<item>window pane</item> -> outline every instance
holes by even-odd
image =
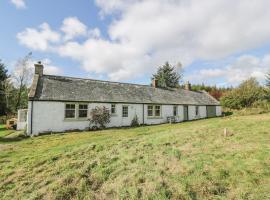
[[[66,104],[66,109],[75,109],[75,104]]]
[[[79,110],[79,117],[82,118],[86,118],[87,116],[87,110]]]
[[[75,118],[75,104],[66,104],[65,108],[66,106],[65,113],[65,118]]]
[[[116,106],[117,105],[113,104],[111,106],[111,113],[114,114],[116,113]]]
[[[155,116],[160,116],[160,106],[155,106]]]
[[[88,105],[86,104],[79,104],[79,118],[86,118],[87,116],[88,109]]]
[[[153,106],[148,106],[148,116],[153,116]]]
[[[128,117],[128,106],[123,106],[122,109],[122,116],[124,117]]]
[[[88,105],[84,104],[80,104],[79,107],[79,109],[88,109]]]
[[[75,118],[75,110],[66,110],[65,113],[65,118]]]

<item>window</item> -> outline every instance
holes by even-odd
[[[177,106],[173,106],[173,116],[177,116]]]
[[[161,113],[160,110],[160,106],[155,106],[155,116],[159,117]]]
[[[122,117],[128,117],[128,106],[122,106]]]
[[[79,118],[87,118],[88,106],[87,104],[79,104]]]
[[[116,114],[116,105],[115,104],[111,104],[111,114]]]
[[[153,116],[153,106],[148,106],[148,116]]]
[[[199,114],[199,106],[196,106],[195,115],[198,116]]]
[[[147,110],[147,116],[150,117],[160,117],[161,115],[161,106],[157,105],[148,105]]]
[[[66,104],[65,107],[65,118],[75,118],[75,104]]]

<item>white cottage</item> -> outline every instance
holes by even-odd
[[[29,135],[36,135],[47,132],[59,132],[78,129],[83,131],[89,127],[89,114],[91,110],[97,106],[104,106],[110,109],[111,113],[111,120],[107,127],[116,127],[129,126],[135,115],[137,115],[140,124],[158,124],[167,122],[168,117],[174,116],[177,122],[220,116],[221,114],[221,107],[218,101],[205,92],[195,92],[188,89],[166,89],[156,88],[153,82],[153,86],[115,82],[87,79],[48,75],[43,75],[43,65],[40,63],[35,64],[35,73],[29,96],[28,108],[27,131]]]

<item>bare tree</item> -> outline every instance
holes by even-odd
[[[31,83],[31,80],[33,76],[33,70],[31,67],[31,58],[32,54],[31,52],[28,54],[23,58],[18,60],[15,66],[13,77],[15,82],[15,86],[18,88],[18,92],[16,102],[16,110],[20,108],[22,99],[22,95],[23,93],[27,93],[27,90]]]

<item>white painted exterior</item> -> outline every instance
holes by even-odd
[[[20,109],[19,108],[18,113],[17,128],[15,129],[20,130],[24,130],[26,128],[27,124],[27,109]]]
[[[27,131],[29,135],[38,135],[39,133],[52,132],[61,132],[71,130],[86,130],[89,126],[89,122],[87,118],[83,119],[65,119],[65,102],[41,101],[29,101],[28,106]],[[161,105],[161,117],[147,117],[147,104],[128,104],[116,103],[116,114],[111,116],[111,120],[107,127],[113,127],[130,126],[131,122],[135,115],[137,115],[140,124],[149,124],[147,125],[166,123],[169,116],[173,116],[173,105]],[[197,117],[195,114],[196,106],[190,105],[188,107],[188,112],[189,120],[193,120],[197,119],[206,118],[206,106],[199,106],[199,114]],[[111,103],[88,103],[88,118],[90,115],[90,111],[97,106],[104,106],[111,110]],[[177,112],[176,121],[179,122],[183,121],[184,117],[183,110],[183,105],[177,105]],[[122,108],[123,104],[128,106],[128,117],[122,117]],[[220,116],[221,114],[221,107],[217,105],[217,115]],[[76,103],[76,107],[80,103],[73,102],[69,103]],[[78,115],[77,111],[75,115]],[[32,120],[30,119],[32,114]],[[33,122],[31,127],[31,121]],[[32,103],[33,105],[33,111],[32,108]]]
[[[216,106],[216,114],[217,116],[221,116],[222,114],[222,110],[221,106]]]

